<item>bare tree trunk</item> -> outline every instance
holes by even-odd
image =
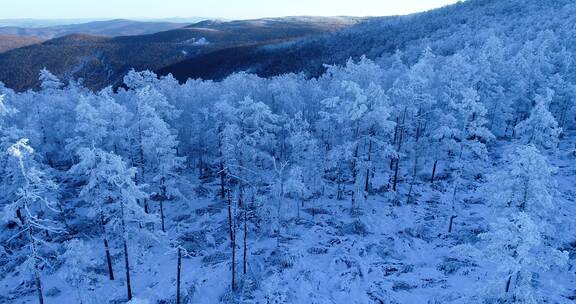
[[[337,200],[342,200],[343,185],[341,167],[340,162],[337,167],[337,175],[336,179],[337,185]]]
[[[161,222],[161,228],[164,233],[165,231],[165,220],[163,204],[163,200],[160,200],[160,206]]]
[[[104,224],[104,219],[101,213],[100,215],[100,223],[102,231],[103,237],[104,246],[106,255],[108,269],[109,277],[110,280],[114,280],[114,276],[110,251],[109,246],[106,230]]]
[[[452,231],[454,219],[457,217],[454,215],[453,215],[450,217],[449,226],[448,233],[451,233]]]
[[[36,287],[38,296],[39,304],[43,304],[44,302],[42,288],[41,279],[40,281],[40,276],[37,269],[35,269],[35,275]]]
[[[232,214],[232,201],[230,191],[228,191],[228,213],[229,231],[229,235],[231,243],[232,257],[232,267],[231,272],[232,270],[231,287],[232,291],[236,291],[235,278],[235,257],[236,251],[235,234],[233,221]]]
[[[354,134],[354,138],[356,141],[356,145],[354,151],[352,165],[352,178],[353,184],[351,201],[353,210],[355,207],[356,197],[358,194],[358,190],[359,190],[357,186],[358,185],[357,180],[359,173],[358,167],[359,147],[360,144],[358,139],[359,131],[359,121],[357,121],[355,130]]]
[[[451,203],[451,207],[453,214],[456,213],[455,208],[456,199],[458,188],[458,180],[455,181],[455,183],[452,198]],[[458,217],[456,215],[452,215],[450,219],[449,228],[449,233],[452,231],[453,223],[454,218]]]
[[[109,278],[110,280],[114,280],[114,273],[113,273],[111,257],[109,247],[108,241],[106,237],[104,237],[104,244],[107,262],[108,270],[109,274]]]
[[[507,293],[509,292],[512,278],[512,275],[510,275],[506,283],[505,290],[506,294]]]
[[[136,183],[137,185],[142,182],[144,181],[145,169],[145,161],[144,156],[143,145],[142,132],[140,122],[140,117],[138,117],[138,156],[139,158],[138,163],[138,167],[140,175],[139,179],[137,173],[136,178]],[[144,204],[144,210],[147,215],[149,212],[149,208],[148,204],[147,199],[144,199],[143,206]],[[139,112],[138,115],[140,115]]]
[[[17,217],[20,221],[22,225],[25,225],[26,224],[22,215],[20,208],[17,208],[16,211],[16,215]]]
[[[248,232],[247,227],[247,222],[248,220],[246,207],[244,207],[244,227],[243,246],[243,274],[246,274],[247,272],[247,236]]]
[[[40,276],[38,268],[38,260],[36,242],[33,236],[33,228],[28,222],[27,226],[28,234],[30,241],[32,252],[31,254],[34,261],[34,275],[36,286],[37,294],[39,302],[39,304],[43,304],[44,302],[43,296],[42,287]]]
[[[418,147],[420,137],[421,133],[421,123],[419,123],[416,132],[416,138],[415,140],[416,144],[415,149],[414,162],[412,178],[410,185],[409,192],[407,198],[407,204],[411,204],[413,186],[415,185],[417,177],[418,167],[418,163],[420,154],[420,150]]]
[[[370,168],[367,168],[366,171],[365,184],[364,191],[369,194],[370,188],[369,180],[370,176]],[[373,140],[369,139],[368,158],[368,163],[372,162],[371,161],[372,145],[372,141]]]
[[[431,176],[431,183],[435,182],[434,181],[438,161],[437,158],[434,162]]]
[[[181,275],[181,249],[182,248],[178,247],[177,267],[177,274],[176,283],[177,287],[176,296],[176,304],[180,304],[181,303],[180,296]]]
[[[220,163],[220,190],[221,198],[224,199],[225,197],[225,178],[224,165],[222,161]]]
[[[404,137],[405,133],[405,128],[404,130],[407,113],[407,109],[405,107],[403,110],[401,121],[399,116],[398,118],[397,116],[396,125],[396,132],[393,144],[394,145],[396,146],[396,151],[398,154],[397,156],[393,158],[394,160],[395,169],[398,170],[399,165],[398,164],[400,157],[399,155],[401,151]]]
[[[150,211],[148,203],[148,201],[145,197],[144,200],[144,210],[147,215]]]
[[[124,209],[124,203],[122,202],[120,203],[121,211],[121,225],[122,231],[123,245],[125,265],[126,280],[127,290],[127,296],[128,300],[131,300],[132,298],[131,279],[130,275],[129,256],[127,244],[126,233],[127,233],[126,229]]]
[[[130,273],[129,258],[128,253],[127,242],[125,238],[123,241],[124,256],[125,260],[126,278],[127,290],[127,294],[128,300],[132,300],[132,295],[131,282]]]
[[[403,127],[404,119],[403,117],[402,125],[399,127],[398,132],[399,132],[398,137],[398,143],[397,150],[396,150],[398,154],[394,159],[394,167],[395,174],[394,172],[393,187],[393,191],[396,191],[398,182],[399,170],[400,155],[399,154],[401,150],[404,132]],[[404,115],[405,117],[405,112]]]
[[[395,165],[393,183],[393,191],[396,191],[397,189],[398,180],[399,166],[399,158],[396,158],[394,162]]]
[[[399,123],[399,116],[397,116],[396,119],[396,123],[394,129],[393,143],[391,144],[395,145],[398,137]]]
[[[415,183],[410,183],[409,191],[407,197],[406,204],[410,204],[411,203],[412,193],[413,188],[414,184]]]

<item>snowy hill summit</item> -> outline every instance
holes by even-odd
[[[213,80],[189,79],[186,73],[173,75],[131,70],[123,78],[123,86],[95,91],[74,80],[63,81],[45,68],[38,74],[39,89],[19,92],[0,84],[0,303],[166,304],[211,303],[385,303],[410,304],[469,303],[498,304],[573,303],[576,299],[576,142],[575,3],[571,1],[519,1],[471,0],[421,14],[376,19],[333,33],[302,40],[236,48],[204,59],[204,69],[219,67]],[[233,65],[226,54],[235,54]],[[203,28],[221,25],[207,22]]]

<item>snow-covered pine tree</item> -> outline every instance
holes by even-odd
[[[330,136],[334,139],[333,146],[329,154],[334,157],[340,156],[346,159],[333,159],[333,169],[336,174],[336,180],[339,187],[342,183],[341,179],[344,173],[342,165],[350,167],[349,172],[353,186],[352,197],[352,209],[359,207],[358,202],[366,199],[370,189],[370,178],[375,169],[373,162],[378,155],[377,150],[384,157],[392,151],[389,139],[394,123],[388,120],[389,114],[388,99],[381,87],[373,83],[369,83],[367,87],[362,87],[356,82],[344,80],[338,92],[334,92],[337,96],[328,98],[322,101],[325,109],[320,113],[325,126],[338,126],[340,134],[335,134],[335,130],[329,130]]]
[[[519,145],[506,158],[509,165],[490,177],[491,182],[482,190],[490,192],[489,197],[493,200],[495,212],[502,215],[492,222],[490,232],[479,235],[483,242],[482,256],[497,265],[497,272],[494,277],[495,283],[492,289],[488,289],[487,294],[480,296],[486,299],[506,303],[541,303],[546,300],[546,294],[541,291],[541,282],[537,281],[540,274],[554,267],[564,266],[567,260],[567,252],[561,252],[555,248],[552,224],[554,220],[555,205],[554,198],[556,188],[552,176],[554,169],[540,153],[534,145]]]
[[[393,113],[395,113],[394,121],[396,122],[393,139],[393,145],[396,152],[391,154],[391,169],[394,171],[391,183],[392,188],[395,192],[402,174],[400,164],[403,155],[410,155],[412,159],[412,164],[410,171],[412,178],[411,186],[414,184],[418,170],[420,157],[423,151],[421,141],[427,123],[430,119],[432,113],[431,109],[437,102],[433,94],[433,90],[435,78],[434,68],[436,57],[428,46],[424,50],[419,60],[404,74],[397,78],[388,94],[394,107]]]
[[[115,101],[112,95],[111,88],[107,88],[96,94],[89,96],[80,96],[79,101],[75,108],[76,116],[76,121],[74,129],[75,135],[72,139],[68,139],[67,150],[74,155],[76,150],[83,147],[95,147],[114,152],[115,154],[126,155],[128,148],[128,134],[127,130],[131,115],[124,106],[122,106]]]
[[[170,107],[165,98],[157,91],[147,86],[136,91],[135,99],[136,113],[131,131],[134,141],[133,162],[138,167],[137,184],[148,184],[156,195],[153,196],[160,202],[161,228],[165,232],[164,201],[178,194],[175,184],[174,174],[183,164],[184,158],[177,156],[178,142],[175,133],[161,116],[161,111],[166,111],[165,116],[171,116]],[[143,198],[143,204],[146,212],[150,212],[147,198]]]
[[[474,65],[476,69],[475,80],[475,88],[478,92],[481,101],[485,106],[487,110],[488,127],[495,136],[502,137],[507,135],[506,132],[513,118],[513,113],[512,100],[505,95],[505,81],[503,78],[505,75],[505,68],[507,67],[502,40],[498,36],[491,32],[484,44],[478,51],[478,55],[472,58],[476,59]]]
[[[33,278],[38,298],[40,304],[44,303],[43,291],[41,278],[43,268],[52,266],[49,256],[51,249],[50,242],[55,238],[50,234],[56,234],[64,232],[57,219],[56,215],[59,211],[59,207],[55,199],[58,187],[48,174],[40,169],[33,156],[34,150],[29,144],[28,139],[23,138],[9,147],[8,152],[12,160],[8,167],[9,182],[5,181],[2,187],[4,209],[3,213],[5,222],[15,222],[19,228],[17,234],[11,238],[14,242],[21,241],[13,251],[13,259],[21,261],[20,272]]]
[[[84,92],[79,87],[71,85],[64,87],[62,82],[55,76],[45,69],[39,75],[41,90],[37,92],[27,92],[23,100],[27,114],[23,129],[26,129],[27,133],[26,137],[35,145],[37,152],[45,157],[48,164],[52,167],[70,164],[72,155],[65,149],[63,149],[69,139],[74,137],[74,128],[76,113],[75,109],[78,101]]]
[[[289,148],[290,163],[299,167],[301,178],[300,182],[304,183],[305,191],[301,194],[305,194],[301,199],[308,199],[310,196],[320,194],[323,187],[323,181],[322,177],[323,173],[319,167],[323,169],[325,161],[320,152],[318,141],[314,136],[312,132],[311,126],[303,117],[302,112],[297,112],[294,117],[289,120],[287,124],[288,136],[287,141]]]
[[[515,127],[516,133],[522,143],[533,144],[540,148],[547,149],[555,148],[558,146],[558,142],[562,129],[558,127],[557,121],[548,109],[553,97],[554,92],[552,90],[548,89],[545,96],[539,95],[536,96],[536,103],[527,119],[521,122]]]
[[[568,252],[562,252],[547,245],[543,238],[541,228],[529,214],[520,211],[498,219],[491,224],[490,231],[480,235],[483,247],[483,256],[496,265],[496,272],[493,283],[483,288],[483,293],[475,296],[479,301],[491,303],[515,303],[532,304],[543,303],[547,301],[547,294],[542,289],[541,284],[538,280],[539,275],[555,267],[565,266],[568,259]]]
[[[123,249],[125,271],[126,277],[127,295],[128,299],[132,299],[131,272],[128,245],[128,240],[137,241],[139,236],[148,232],[143,228],[156,221],[156,218],[145,213],[137,201],[148,196],[135,181],[136,169],[127,166],[120,156],[95,148],[82,148],[77,151],[80,162],[71,168],[69,172],[85,183],[80,190],[80,197],[90,205],[93,212],[92,216],[95,224],[101,227],[110,279],[114,279],[110,254],[108,227],[110,227],[118,233]]]
[[[91,147],[89,146],[101,147],[104,145],[104,141],[107,137],[108,126],[106,121],[99,116],[98,109],[94,107],[89,99],[85,97],[81,97],[76,108],[77,122],[75,128],[76,136],[72,139],[71,139],[66,147],[72,154],[80,147]]]
[[[62,262],[63,268],[59,275],[75,290],[78,303],[83,304],[97,304],[96,295],[92,292],[93,288],[92,286],[97,280],[97,276],[94,272],[98,265],[97,259],[94,255],[92,248],[85,242],[79,239],[72,239],[65,244],[66,251],[58,257]]]
[[[527,213],[536,218],[546,218],[550,219],[550,212],[554,212],[554,196],[556,192],[556,183],[553,177],[556,169],[548,163],[547,159],[539,151],[534,145],[519,145],[514,147],[506,156],[505,160],[508,165],[490,176],[488,184],[483,187],[481,191],[488,194],[493,203],[500,208],[505,207],[510,207],[516,210]]]
[[[43,68],[39,73],[39,77],[40,85],[41,89],[45,91],[52,90],[57,90],[63,87],[64,85],[60,80],[60,79],[45,68]]]
[[[177,152],[178,144],[177,137],[167,123],[155,114],[152,108],[143,103],[138,107],[141,109],[139,123],[139,129],[141,133],[145,166],[144,171],[149,173],[143,175],[155,194],[151,197],[159,202],[162,231],[166,231],[164,208],[164,202],[180,195],[176,184],[177,180],[177,172],[183,165],[185,158],[177,156]]]
[[[15,109],[6,102],[6,96],[0,93],[0,151],[7,151],[10,146],[21,138],[23,134],[10,120],[17,114],[17,110]],[[5,173],[8,168],[8,164],[11,157],[8,153],[0,153],[0,185],[5,186],[8,181]],[[3,85],[0,81],[0,87]]]
[[[295,200],[297,207],[297,217],[300,218],[300,207],[304,205],[304,201],[311,196],[310,190],[307,186],[305,182],[304,173],[301,167],[297,166],[293,166],[289,171],[285,182],[284,189],[287,195]]]
[[[103,149],[114,153],[128,159],[130,150],[129,143],[130,134],[129,133],[129,123],[133,116],[124,105],[119,104],[114,97],[114,93],[111,87],[107,87],[99,92],[97,95],[96,107],[98,111],[98,118],[106,122],[107,132],[107,136],[103,143]]]

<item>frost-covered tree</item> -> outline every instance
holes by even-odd
[[[345,149],[350,150],[346,154],[347,159],[332,162],[337,165],[336,172],[341,170],[340,161],[347,162],[350,167],[351,181],[353,185],[352,198],[353,208],[357,207],[357,202],[366,199],[370,188],[370,177],[374,172],[373,162],[378,150],[384,156],[392,150],[389,138],[393,128],[393,123],[388,120],[389,114],[388,99],[381,87],[373,83],[363,88],[357,83],[350,81],[342,81],[340,90],[341,95],[323,100],[324,110],[320,113],[326,126],[339,126],[340,135],[333,130],[329,130],[334,139],[335,149],[341,150]],[[333,156],[344,155],[331,153]],[[338,176],[342,176],[340,171]]]
[[[129,252],[128,247],[128,240],[136,240],[138,236],[147,232],[141,228],[155,222],[155,218],[145,214],[144,210],[137,201],[148,196],[135,181],[136,169],[127,166],[120,156],[95,148],[83,148],[78,150],[80,162],[71,168],[70,172],[76,176],[86,184],[80,189],[80,197],[92,206],[92,216],[95,225],[99,225],[101,228],[110,279],[114,279],[112,268],[112,262],[110,254],[108,226],[119,234],[123,250],[125,271],[126,277],[127,294],[128,300],[132,298]]]
[[[253,186],[263,181],[259,171],[262,169],[271,168],[273,159],[277,151],[275,132],[278,128],[276,124],[278,120],[278,116],[272,113],[267,105],[261,102],[255,101],[251,97],[246,97],[234,106],[227,102],[221,102],[218,106],[219,116],[223,122],[218,124],[220,164],[220,172],[227,176],[229,182],[239,183],[245,186]]]
[[[176,185],[177,179],[176,172],[183,166],[184,158],[177,155],[178,142],[176,136],[166,122],[154,114],[153,110],[142,103],[139,129],[142,137],[141,140],[145,166],[143,168],[145,181],[153,186],[154,196],[159,202],[161,219],[161,229],[165,232],[164,201],[180,195]]]
[[[149,70],[143,71],[138,72],[132,69],[124,76],[123,81],[130,89],[138,89],[143,88],[147,86],[152,86],[157,82],[158,78],[156,74]]]
[[[33,278],[38,298],[40,304],[44,303],[43,292],[41,278],[42,269],[51,265],[48,254],[51,250],[49,233],[59,233],[63,232],[55,216],[59,212],[57,204],[54,198],[58,187],[45,172],[41,170],[33,158],[34,149],[29,145],[28,139],[23,138],[8,148],[7,152],[12,158],[13,163],[9,166],[9,174],[11,178],[11,185],[3,185],[3,194],[4,206],[3,217],[6,222],[16,219],[19,230],[15,237],[22,236],[22,246],[16,250],[21,254],[17,257],[22,261],[20,272]]]
[[[439,72],[438,102],[432,110],[434,119],[426,125],[431,134],[425,134],[424,141],[429,142],[434,158],[432,168],[431,181],[433,182],[437,171],[442,167],[438,159],[445,159],[448,169],[457,171],[460,176],[464,170],[470,175],[481,173],[478,167],[483,165],[487,155],[486,143],[494,137],[487,127],[487,111],[476,89],[471,88],[476,68],[472,66],[467,58],[459,54],[450,57]],[[464,164],[468,168],[461,168]]]
[[[482,297],[496,303],[541,303],[546,300],[546,294],[541,291],[541,283],[538,279],[540,275],[554,267],[566,265],[567,253],[556,250],[552,239],[550,225],[553,221],[555,185],[552,175],[554,170],[548,163],[545,157],[541,155],[536,147],[532,145],[516,147],[508,156],[506,160],[510,165],[491,176],[491,181],[484,190],[490,191],[490,197],[496,205],[494,212],[502,215],[492,223],[490,231],[479,235],[484,242],[481,256],[498,265],[497,272],[494,277],[496,284]]]
[[[1,151],[7,151],[9,147],[19,140],[24,135],[21,130],[11,123],[12,118],[17,114],[17,110],[7,103],[6,96],[0,93],[0,147]],[[9,178],[5,172],[8,170],[9,161],[11,157],[8,153],[0,153],[0,181],[1,185],[6,186]]]
[[[126,154],[128,147],[128,134],[127,129],[131,114],[127,111],[126,107],[122,106],[115,101],[110,88],[102,91],[97,95],[93,95],[88,97],[81,96],[75,109],[76,115],[76,123],[74,129],[76,136],[68,141],[67,148],[73,155],[77,149],[84,147],[96,147],[119,154]]]
[[[25,135],[36,148],[38,154],[43,156],[51,167],[69,164],[72,156],[65,147],[68,140],[74,136],[75,108],[80,97],[83,93],[82,89],[78,87],[70,85],[66,87],[53,75],[49,72],[45,70],[40,72],[41,86],[41,90],[36,92],[29,91],[21,95],[18,101],[18,107],[22,116],[13,122],[26,132]]]
[[[448,231],[452,232],[453,220],[457,215],[457,197],[463,184],[467,179],[476,178],[482,174],[488,160],[487,142],[495,138],[486,126],[486,110],[484,106],[479,100],[476,90],[468,88],[460,88],[449,100],[443,120],[445,124],[440,124],[427,140],[432,140],[432,151],[434,151],[434,161],[431,176],[431,182],[434,182],[435,175],[438,169],[438,159],[443,159],[451,173],[452,177],[451,181],[452,185],[451,197],[449,202],[452,210]],[[440,156],[439,150],[444,154]]]
[[[103,143],[107,136],[107,122],[101,118],[97,110],[86,97],[81,97],[76,107],[77,119],[77,123],[75,129],[78,135],[75,138],[71,140],[67,147],[72,153],[80,147],[87,147],[91,146],[102,147]]]
[[[69,240],[65,245],[66,251],[59,258],[62,262],[62,270],[59,275],[75,290],[78,303],[85,304],[98,303],[94,299],[95,297],[92,285],[97,281],[97,277],[94,272],[98,265],[97,259],[94,255],[91,247],[83,241],[78,239]]]
[[[291,197],[296,201],[297,207],[297,216],[300,217],[300,206],[304,206],[304,201],[311,196],[310,191],[305,182],[304,173],[301,167],[297,166],[293,166],[288,173],[284,187],[287,195]]]
[[[529,117],[525,120],[519,123],[515,128],[516,134],[523,143],[536,145],[538,147],[546,149],[556,148],[558,144],[559,136],[562,131],[553,115],[552,115],[548,109],[554,93],[550,90],[547,90],[546,96],[538,95],[536,97],[536,104],[532,110]]]
[[[490,182],[482,189],[490,195],[494,203],[501,207],[511,207],[519,211],[525,212],[531,215],[541,217],[549,216],[550,212],[554,211],[554,197],[556,189],[556,183],[553,177],[555,172],[555,168],[549,164],[547,160],[538,150],[534,145],[521,145],[514,148],[506,157],[507,166],[490,176]]]
[[[45,68],[44,68],[40,71],[39,76],[39,80],[41,83],[40,85],[41,89],[46,91],[49,90],[57,90],[63,87],[64,85],[60,80],[60,79]]]
[[[480,238],[484,241],[483,255],[496,266],[495,283],[484,289],[484,294],[477,295],[483,302],[496,303],[515,303],[536,304],[545,302],[548,294],[543,291],[539,279],[540,275],[554,267],[561,267],[565,265],[568,259],[568,253],[559,251],[546,245],[543,239],[539,225],[525,212],[517,212],[504,218],[500,218],[492,224],[489,232],[481,234]]]
[[[479,50],[478,56],[473,58],[476,58],[475,67],[478,72],[474,75],[475,79],[475,87],[478,92],[480,99],[487,109],[488,127],[492,133],[498,136],[507,136],[506,132],[510,123],[513,118],[512,99],[507,97],[505,93],[504,73],[506,65],[505,54],[506,49],[504,48],[502,40],[492,32],[484,44]]]
[[[551,111],[558,122],[558,127],[564,129],[575,115],[576,107],[576,85],[566,79],[567,77],[560,73],[558,73],[549,78],[549,88],[554,91],[554,95],[549,107],[550,113]],[[573,61],[572,57],[568,61],[569,62]]]
[[[304,183],[305,190],[303,199],[307,199],[308,197],[322,192],[323,184],[322,176],[323,172],[319,170],[319,166],[324,167],[325,163],[320,152],[320,148],[317,140],[312,132],[311,126],[303,117],[302,112],[297,112],[295,117],[289,120],[287,124],[288,135],[287,142],[290,149],[289,156],[289,162],[300,168],[301,179],[300,182]]]
[[[129,123],[133,116],[133,113],[130,113],[126,107],[116,101],[111,86],[99,92],[97,97],[97,102],[98,118],[102,120],[106,121],[107,132],[107,136],[103,144],[104,144],[103,149],[110,151],[127,158],[129,149]]]
[[[175,186],[175,171],[181,167],[184,160],[182,157],[177,156],[177,152],[178,142],[175,133],[161,116],[159,111],[163,109],[169,108],[166,99],[157,91],[147,86],[138,90],[135,99],[136,113],[131,131],[134,141],[133,157],[134,163],[138,168],[137,181],[140,184],[146,184],[150,185],[160,203],[160,210],[162,221],[162,230],[165,231],[163,202],[174,195],[178,195],[178,191]],[[144,198],[144,207],[146,212],[149,212],[149,206],[146,198]]]
[[[402,173],[400,166],[402,155],[410,155],[412,159],[412,165],[410,170],[412,174],[412,185],[414,184],[419,166],[419,161],[423,152],[421,141],[427,123],[430,119],[432,113],[431,109],[437,102],[433,94],[434,80],[435,82],[434,68],[436,57],[430,48],[425,48],[421,57],[406,73],[397,78],[389,92],[391,103],[394,107],[394,120],[396,123],[393,139],[394,153],[390,153],[391,161],[391,168],[394,172],[392,182],[392,189],[396,191]]]

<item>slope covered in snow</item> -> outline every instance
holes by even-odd
[[[394,19],[419,37],[396,43],[397,52],[380,52],[326,67],[326,73],[311,79],[300,73],[267,78],[240,72],[218,81],[189,80],[180,84],[173,76],[160,77],[149,71],[127,73],[123,88],[93,92],[77,82],[65,83],[45,69],[39,74],[40,90],[18,93],[0,84],[0,199],[2,225],[0,232],[0,303],[544,303],[570,303],[575,300],[576,226],[576,122],[573,26],[565,21],[572,1],[498,1],[476,0],[420,15]],[[358,38],[385,31],[376,24],[356,28]],[[496,22],[476,27],[463,26],[490,19]],[[465,23],[443,24],[460,17]],[[375,40],[374,46],[387,47]]]

